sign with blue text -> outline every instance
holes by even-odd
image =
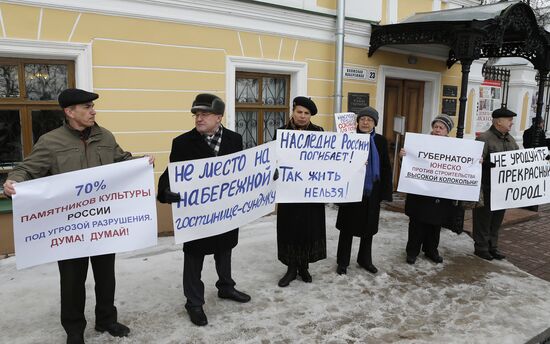
[[[404,147],[406,155],[403,157],[398,186],[398,191],[413,194],[445,198],[455,200],[478,201],[480,191],[482,170],[480,160],[481,160],[484,143],[479,141],[453,138],[442,136],[420,134],[406,132]]]
[[[279,178],[277,182],[277,203],[283,203],[304,202],[309,203],[321,203],[332,202],[337,203],[354,202],[362,200],[364,180],[366,170],[365,165],[368,159],[370,134],[318,132],[318,131],[284,130],[277,130],[277,150]]]
[[[490,158],[495,167],[491,168],[491,210],[496,210],[536,205],[550,203],[550,161],[547,160],[548,154],[548,147],[534,148],[495,153],[491,153]]]
[[[275,210],[275,190],[274,177],[276,160],[274,156],[274,141],[259,146],[228,155],[202,159],[170,163],[168,167],[170,184],[170,189],[180,195],[180,201],[172,204],[173,220],[175,239],[176,244],[221,234],[253,221]]]
[[[153,167],[148,162],[147,157],[21,182],[15,185],[16,193],[13,197],[13,216],[16,263],[18,269],[60,260],[134,250],[156,245],[157,241],[157,219]]]

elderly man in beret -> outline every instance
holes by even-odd
[[[493,165],[490,161],[490,153],[501,152],[520,149],[515,140],[510,134],[513,124],[513,119],[517,114],[505,108],[496,109],[492,114],[493,120],[492,125],[488,130],[480,134],[476,140],[484,142],[482,172],[481,192],[483,192],[484,206],[473,209],[473,236],[475,249],[474,254],[484,259],[489,260],[495,259],[500,260],[506,258],[498,250],[498,236],[500,227],[504,217],[505,210],[491,211],[490,206],[491,183],[490,176],[490,169]]]
[[[238,244],[238,227],[228,232],[217,235],[188,242],[183,245],[184,256],[183,279],[184,294],[187,299],[185,307],[193,324],[200,326],[207,325],[208,321],[203,309],[204,301],[204,285],[201,279],[201,274],[205,255],[213,254],[219,279],[216,284],[219,298],[231,300],[242,303],[250,301],[251,297],[235,288],[236,284],[231,275],[231,259],[232,249]],[[184,161],[226,155],[243,150],[243,143],[241,135],[224,127],[221,123],[225,107],[224,102],[217,96],[210,94],[198,94],[193,102],[191,111],[195,120],[195,128],[173,139],[170,155],[170,162]],[[157,198],[161,203],[172,203],[181,201],[179,195],[170,190],[168,170],[166,169],[160,178],[158,188],[159,192]]]
[[[284,203],[277,206],[277,236],[278,258],[287,267],[287,271],[277,284],[281,287],[286,287],[299,275],[304,282],[311,283],[312,279],[308,269],[310,263],[326,258],[326,238],[325,207],[324,203]],[[323,128],[311,123],[311,117],[317,114],[317,107],[309,97],[299,96],[293,99],[292,113],[289,122],[279,129],[315,131],[323,131]]]
[[[9,198],[16,193],[16,183],[28,180],[132,159],[131,153],[122,150],[111,132],[99,126],[95,120],[94,100],[98,98],[98,94],[70,87],[59,94],[58,101],[65,114],[65,121],[64,125],[41,136],[28,156],[10,172],[4,185],[4,192]],[[84,331],[87,324],[84,313],[86,297],[85,286],[89,262],[91,261],[95,282],[96,301],[95,314],[95,329],[100,332],[106,332],[116,337],[126,337],[131,330],[117,321],[117,309],[114,305],[115,285],[115,253],[96,256],[77,258],[58,261],[60,276],[61,298],[61,323],[67,334],[67,343],[84,343]],[[153,164],[154,158],[150,157],[149,162]]]

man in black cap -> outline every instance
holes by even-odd
[[[498,236],[500,227],[504,217],[505,210],[501,210],[491,211],[490,206],[491,183],[490,174],[490,168],[494,166],[490,161],[490,153],[501,152],[520,149],[518,145],[510,133],[516,113],[504,108],[496,109],[492,114],[493,119],[492,125],[488,130],[480,134],[476,140],[484,142],[482,172],[481,192],[483,192],[483,200],[484,206],[473,209],[473,237],[475,245],[475,249],[474,254],[484,259],[489,260],[495,259],[500,260],[506,258],[498,250]]]
[[[111,132],[97,125],[95,119],[94,101],[98,98],[98,94],[71,87],[60,93],[58,101],[65,114],[65,121],[64,125],[41,136],[28,156],[10,172],[4,186],[4,192],[9,198],[16,193],[15,184],[23,181],[132,159],[131,153],[122,150]],[[84,331],[87,324],[84,313],[86,296],[85,287],[89,261],[91,261],[95,281],[96,303],[95,311],[96,321],[95,329],[100,332],[107,332],[116,337],[125,337],[130,333],[129,328],[117,321],[117,310],[114,305],[115,283],[115,253],[96,256],[77,258],[58,261],[60,276],[61,298],[61,322],[67,334],[67,343],[84,343]],[[148,162],[153,163],[154,158],[150,157]]]
[[[231,257],[232,249],[238,244],[238,228],[228,232],[213,236],[188,242],[183,245],[184,257],[183,280],[184,295],[188,298],[185,307],[193,323],[198,326],[207,325],[208,321],[203,309],[204,301],[204,285],[201,279],[201,274],[205,255],[213,254],[219,279],[216,284],[218,291],[218,297],[244,303],[250,301],[250,296],[234,288],[236,284],[231,275]],[[217,96],[210,94],[198,94],[193,102],[191,110],[195,119],[195,128],[173,139],[170,157],[170,162],[184,161],[226,155],[243,150],[243,143],[241,135],[224,127],[221,123],[225,107],[224,102]],[[168,169],[160,176],[158,188],[159,192],[157,198],[162,203],[180,202],[180,196],[170,190]]]

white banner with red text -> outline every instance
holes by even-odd
[[[548,147],[533,148],[495,153],[491,153],[490,157],[491,161],[495,166],[491,168],[491,210],[496,210],[529,206],[550,203],[550,161],[547,160],[548,154]]]
[[[22,182],[15,185],[16,193],[13,197],[13,214],[14,236],[17,268],[20,269],[54,261],[134,250],[156,245],[157,241],[157,219],[153,167],[148,162],[148,158],[142,158]]]
[[[311,203],[339,203],[360,201],[363,195],[364,181],[369,151],[370,134],[320,132],[316,131],[288,130],[277,130],[277,151],[279,178],[277,182],[277,203],[286,203],[302,202]]]
[[[170,186],[171,191],[180,194],[180,201],[172,203],[172,207],[175,242],[181,243],[221,234],[253,221],[275,210],[275,185],[274,181],[276,160],[275,155],[275,142],[271,142],[232,154],[209,158],[170,163],[168,167]]]
[[[357,115],[352,112],[346,112],[344,113],[335,113],[334,115],[336,132],[341,133],[356,133],[357,123]]]
[[[398,191],[408,193],[457,200],[478,201],[480,191],[482,170],[480,161],[482,154],[484,143],[479,141],[453,138],[442,136],[420,134],[407,132],[405,138],[404,147],[406,154],[403,158],[401,168],[398,186]]]

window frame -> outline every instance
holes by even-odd
[[[0,110],[19,110],[21,126],[21,139],[23,159],[31,153],[33,145],[32,116],[32,110],[59,110],[58,100],[31,100],[26,98],[27,92],[25,82],[25,73],[24,68],[25,64],[58,64],[67,66],[67,88],[75,88],[75,60],[70,60],[27,58],[20,58],[0,57],[0,64],[5,65],[18,65],[19,97],[12,97],[0,98]]]
[[[275,112],[285,112],[284,122],[286,123],[289,119],[291,102],[290,101],[291,76],[288,74],[283,74],[255,72],[236,71],[235,80],[235,115],[241,111],[258,112],[257,125],[257,145],[260,145],[264,143],[264,113],[272,111]],[[263,78],[284,78],[286,83],[285,98],[285,105],[275,105],[263,104]],[[258,102],[254,103],[239,103],[236,98],[237,86],[238,79],[257,79],[259,88],[258,93]]]

